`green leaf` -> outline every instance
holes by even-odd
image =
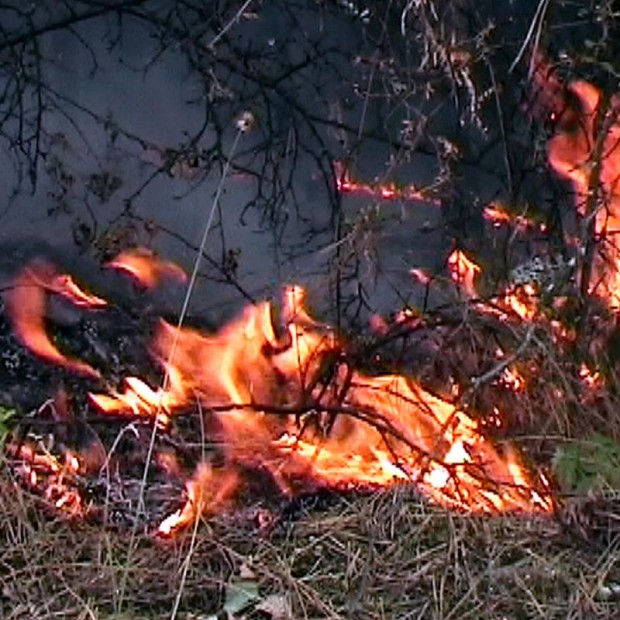
[[[605,487],[609,488],[620,489],[620,444],[611,438],[601,434],[596,434],[587,440],[581,441],[576,441],[557,447],[552,463],[554,471],[560,483],[565,490],[580,493]]]
[[[258,584],[255,580],[247,579],[232,580],[227,587],[225,595],[225,602],[221,611],[216,614],[208,616],[205,620],[219,620],[231,618],[243,611],[260,599]]]
[[[16,412],[14,409],[0,406],[0,453],[1,453],[5,442],[7,437],[12,429],[11,419],[15,416]]]

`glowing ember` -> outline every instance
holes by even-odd
[[[505,368],[500,378],[501,383],[515,392],[520,392],[524,390],[525,384],[525,380],[521,374],[515,369]]]
[[[148,289],[152,289],[159,285],[167,278],[183,283],[187,282],[187,276],[183,269],[170,261],[165,261],[155,256],[150,250],[143,248],[138,248],[126,251],[120,254],[113,260],[107,263],[106,267],[121,271],[131,276],[142,286]]]
[[[79,458],[67,450],[62,460],[37,446],[10,440],[5,446],[5,453],[9,458],[21,464],[15,470],[17,474],[24,482],[26,486],[40,493],[57,509],[72,516],[82,516],[86,513],[87,509],[79,492],[74,485],[74,479],[80,470]]]
[[[538,294],[535,286],[531,284],[527,284],[516,288],[511,292],[497,299],[497,305],[502,308],[507,310],[521,319],[525,321],[531,321],[536,315],[538,311]]]
[[[579,372],[579,376],[584,386],[592,390],[601,387],[602,381],[599,371],[592,371],[584,362],[580,367]]]
[[[416,200],[423,201],[428,204],[440,205],[439,201],[428,197],[422,192],[412,185],[407,185],[402,187],[390,182],[377,183],[373,185],[353,180],[351,177],[348,169],[342,162],[336,161],[334,166],[336,181],[336,186],[339,192],[359,194],[386,200],[396,199],[403,200]]]
[[[423,270],[418,268],[412,268],[410,271],[411,276],[418,282],[423,285],[429,285],[431,281],[431,277]]]
[[[483,213],[484,218],[492,224],[495,228],[499,228],[500,226],[509,224],[514,226],[520,232],[526,232],[530,230],[537,230],[543,233],[548,229],[544,223],[537,223],[523,215],[516,215],[509,213],[501,204],[493,203],[484,208]]]

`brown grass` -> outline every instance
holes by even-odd
[[[463,619],[534,618],[618,618],[620,602],[614,601],[612,589],[620,583],[620,569],[616,546],[594,547],[564,534],[554,518],[480,517],[455,514],[426,504],[410,487],[402,486],[367,496],[342,497],[327,508],[312,510],[266,534],[255,527],[224,515],[200,527],[194,550],[188,555],[190,533],[168,542],[142,536],[132,557],[121,610],[117,594],[126,566],[128,536],[83,523],[46,516],[35,499],[13,484],[4,472],[0,478],[0,615],[7,620],[26,618],[169,618],[180,586],[183,563],[190,561],[177,618],[206,618],[222,605],[227,583],[242,571],[252,571],[263,595],[276,594],[289,598],[295,618],[403,619],[408,618]],[[268,617],[259,613],[242,616],[250,618]]]

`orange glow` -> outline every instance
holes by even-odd
[[[393,182],[386,182],[373,184],[369,184],[353,180],[351,177],[348,169],[342,162],[336,161],[334,164],[337,190],[342,193],[351,193],[364,195],[380,199],[389,200],[393,199],[406,200],[418,200],[430,204],[439,206],[441,202],[427,196],[413,185],[408,185],[401,187],[397,187]]]
[[[514,314],[525,321],[532,321],[538,312],[538,298],[535,286],[531,284],[518,287],[513,291],[505,295],[497,300],[498,305]]]
[[[602,382],[600,374],[598,371],[593,371],[583,362],[579,370],[579,376],[584,386],[592,390],[598,388],[602,386]]]
[[[127,413],[140,417],[155,417],[161,428],[168,428],[170,423],[169,413],[173,408],[186,403],[186,391],[183,385],[183,379],[174,367],[168,367],[167,382],[167,389],[160,388],[154,390],[138,377],[126,377],[125,382],[125,389],[122,393],[114,392],[110,394],[101,394],[89,393],[89,397],[92,403],[103,412],[112,414]]]
[[[595,231],[598,242],[598,251],[594,261],[594,273],[589,284],[589,292],[605,299],[613,310],[620,310],[620,247],[617,242],[617,237],[620,232],[620,192],[618,188],[620,177],[620,152],[617,147],[620,140],[620,95],[613,95],[605,112],[601,111],[602,93],[598,88],[585,81],[574,81],[565,86],[561,82],[551,65],[540,55],[537,59],[537,69],[534,74],[534,83],[538,90],[534,103],[554,118],[555,134],[548,143],[548,162],[555,172],[571,182],[575,191],[577,211],[584,217],[590,217],[586,210],[591,199],[590,187],[595,155],[599,139],[596,133],[598,127],[605,128],[607,132],[602,138],[601,164],[599,174],[600,188],[595,188],[599,194],[594,205]]]
[[[239,482],[236,472],[230,471],[217,476],[210,466],[205,463],[200,463],[193,476],[186,485],[187,499],[183,507],[163,520],[158,527],[157,534],[163,537],[169,537],[179,530],[193,523],[200,517],[215,513],[234,492]],[[213,493],[207,492],[216,489]]]
[[[481,271],[480,266],[467,257],[461,250],[454,250],[449,256],[447,261],[448,267],[452,281],[463,290],[466,297],[471,298],[476,297],[476,291],[474,283],[475,279]]]
[[[222,445],[230,463],[238,462],[267,468],[284,493],[291,492],[291,481],[301,476],[329,486],[387,485],[400,480],[414,481],[435,500],[446,505],[472,511],[550,510],[550,501],[535,491],[529,477],[514,454],[501,455],[479,431],[476,423],[462,411],[422,389],[411,378],[395,375],[369,377],[341,365],[333,377],[333,384],[326,389],[319,380],[326,356],[340,349],[330,329],[314,322],[303,308],[304,290],[290,287],[286,293],[282,314],[287,332],[278,340],[273,330],[270,305],[265,302],[251,307],[212,337],[186,327],[179,332],[163,321],[153,343],[154,354],[165,360],[176,340],[175,356],[170,363],[184,380],[176,387],[168,405],[171,413],[190,404],[195,397],[218,419],[222,429]],[[299,416],[317,416],[320,410],[337,413],[330,435],[306,432],[300,435]],[[163,534],[195,517],[201,502],[196,500],[197,488],[188,487],[189,503],[159,529]],[[199,486],[205,476],[210,497],[228,496],[234,483],[226,477],[223,488],[212,471],[193,480]]]
[[[58,276],[48,263],[38,260],[22,271],[15,279],[12,286],[5,296],[7,314],[12,324],[15,335],[19,341],[36,355],[47,361],[64,367],[78,374],[94,377],[98,377],[99,373],[87,363],[72,358],[60,352],[48,336],[45,323],[46,313],[46,298],[49,291],[60,294],[81,305],[87,305],[100,308],[102,300],[83,292],[68,276]]]
[[[151,352],[167,374],[162,387],[154,388],[138,377],[125,378],[123,391],[89,395],[92,405],[107,414],[136,416],[155,421],[163,433],[170,432],[177,414],[199,410],[209,417],[214,434],[208,438],[218,449],[218,468],[202,462],[186,485],[187,500],[184,506],[161,523],[157,533],[166,537],[200,517],[220,510],[239,490],[243,472],[256,468],[269,472],[282,493],[290,496],[300,490],[325,486],[344,488],[362,485],[385,486],[402,480],[414,483],[437,503],[462,510],[480,512],[528,511],[545,513],[551,510],[550,492],[529,474],[512,450],[498,451],[471,417],[451,403],[424,390],[413,378],[401,375],[367,376],[349,365],[344,347],[329,327],[313,320],[305,308],[305,291],[299,287],[286,288],[278,315],[280,330],[273,327],[274,308],[267,301],[246,307],[240,315],[211,336],[192,328],[177,328],[161,320],[151,342]],[[50,479],[46,489],[60,509],[70,511],[83,509],[79,493],[60,493],[65,488],[63,476],[79,472],[79,461],[71,454],[63,465],[51,459],[46,469],[59,479]],[[25,472],[33,486],[44,483],[36,469],[36,449]],[[179,465],[168,455],[162,455],[163,470],[180,473]],[[465,270],[465,279],[478,268],[464,257],[454,263]],[[24,282],[20,289],[42,290]]]
[[[412,268],[410,271],[411,276],[418,282],[423,285],[429,285],[431,281],[431,277],[423,270],[418,268]]]
[[[71,451],[66,451],[63,460],[30,444],[9,440],[4,447],[5,453],[12,460],[20,463],[15,469],[16,473],[24,482],[27,487],[39,492],[58,510],[71,516],[84,516],[87,511],[80,493],[71,482],[75,475],[80,473],[80,461]]]
[[[483,217],[488,221],[496,228],[498,228],[503,225],[512,224],[520,232],[525,232],[533,229],[541,232],[545,232],[547,228],[544,223],[538,223],[522,215],[515,215],[510,213],[501,205],[497,203],[493,203],[484,208],[483,213]]]
[[[525,380],[523,376],[515,369],[505,368],[500,378],[500,382],[505,386],[509,388],[515,392],[523,392],[525,385]]]
[[[152,289],[161,284],[164,279],[172,279],[182,283],[187,282],[187,276],[181,267],[170,261],[165,261],[155,256],[150,250],[143,248],[137,248],[120,253],[114,260],[107,263],[106,267],[124,272],[132,277],[142,286],[148,289]]]

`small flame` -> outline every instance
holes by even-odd
[[[149,250],[145,248],[137,248],[120,253],[115,259],[106,264],[106,267],[124,272],[131,276],[142,286],[147,289],[153,289],[167,279],[175,280],[180,283],[187,283],[187,275],[182,268],[170,261],[165,261],[157,257]]]
[[[408,185],[401,187],[396,186],[394,182],[382,182],[371,185],[358,181],[353,180],[346,165],[337,160],[334,164],[337,190],[342,193],[352,193],[364,195],[379,199],[390,200],[394,199],[405,200],[415,200],[424,201],[425,203],[439,206],[440,202],[427,196],[413,185]]]
[[[201,517],[215,512],[220,509],[222,505],[233,493],[239,482],[236,472],[228,472],[218,477],[207,463],[199,463],[194,476],[186,484],[187,500],[183,507],[163,520],[158,527],[158,534],[163,537],[170,537],[177,531],[191,524]]]
[[[475,279],[481,271],[481,267],[465,255],[462,251],[457,249],[452,252],[449,256],[447,262],[448,267],[452,281],[463,290],[466,297],[471,298],[476,297],[476,291],[474,283]]]
[[[591,390],[599,388],[602,384],[602,380],[599,371],[593,371],[589,368],[587,364],[582,363],[579,370],[579,376],[584,386]]]
[[[5,446],[5,452],[8,457],[20,463],[14,469],[28,487],[39,492],[57,509],[71,516],[83,516],[88,512],[80,493],[71,481],[80,471],[80,462],[78,457],[70,451],[66,451],[62,459],[29,443],[9,440]]]
[[[502,384],[510,389],[515,392],[522,392],[525,387],[525,379],[516,369],[512,368],[505,368],[502,373],[500,380]]]
[[[87,363],[72,358],[60,352],[48,336],[45,323],[46,313],[46,300],[48,292],[60,294],[78,305],[93,308],[104,306],[106,302],[81,290],[69,276],[58,275],[52,266],[43,261],[36,261],[20,273],[15,279],[11,288],[5,296],[7,314],[12,323],[14,332],[20,342],[38,356],[50,362],[64,367],[76,373],[94,378],[99,377],[99,373]]]
[[[538,297],[536,287],[532,284],[526,284],[516,288],[511,292],[506,294],[497,301],[498,305],[506,309],[521,319],[529,322],[533,320],[538,312]]]
[[[547,226],[543,223],[538,223],[531,219],[523,215],[516,215],[509,213],[503,205],[496,203],[492,203],[483,209],[483,217],[488,221],[496,228],[509,224],[513,226],[520,232],[526,232],[532,230],[537,230],[543,233],[547,231]]]

